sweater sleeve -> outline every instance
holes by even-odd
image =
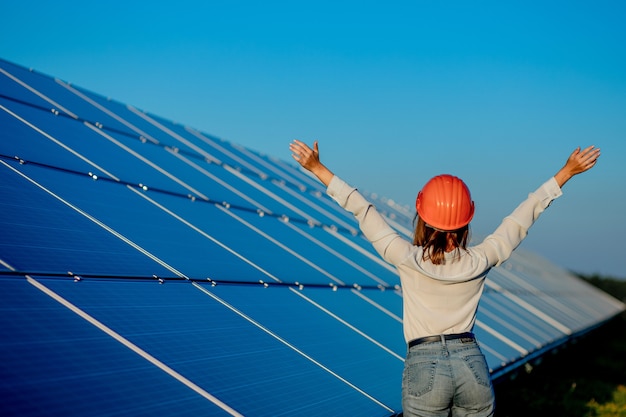
[[[366,200],[363,195],[359,193],[357,189],[349,185],[338,177],[334,176],[327,189],[327,194],[337,202],[344,209],[352,213],[359,222],[359,226],[364,235],[373,245],[375,249],[384,260],[392,264],[397,265],[407,257],[413,245],[409,242],[401,237],[398,232],[389,225],[381,214],[376,210],[375,206]]]
[[[551,203],[555,199],[562,195],[561,189],[554,178],[551,178],[535,191],[529,194],[528,198],[517,207],[509,216],[505,217],[500,226],[479,245],[476,247],[482,249],[486,255],[489,265],[495,266],[499,265],[509,258],[511,254],[528,234],[528,230],[543,212]]]

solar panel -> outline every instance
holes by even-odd
[[[0,310],[1,352],[0,381],[3,415],[193,415],[302,416],[335,415],[389,416],[400,412],[401,375],[406,348],[402,333],[402,293],[395,270],[379,258],[361,234],[354,219],[327,197],[319,183],[292,165],[16,65],[0,59]],[[503,377],[521,365],[590,330],[622,311],[625,305],[533,254],[519,250],[509,261],[489,274],[475,329],[494,378]],[[412,212],[369,195],[397,229],[410,235]]]

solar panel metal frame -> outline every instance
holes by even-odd
[[[6,415],[155,415],[188,414],[264,416],[338,414],[386,416],[401,412],[400,383],[406,347],[402,338],[402,295],[397,272],[379,258],[361,234],[354,219],[326,196],[321,184],[290,164],[151,114],[0,59],[0,228],[0,265],[2,352],[5,361],[0,367],[0,390]],[[508,262],[489,273],[475,328],[495,381],[525,364],[595,328],[625,309],[623,304],[536,255],[519,249]],[[410,235],[412,213],[399,205],[368,195],[402,234]]]

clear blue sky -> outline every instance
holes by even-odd
[[[594,144],[604,151],[596,168],[565,185],[565,195],[546,212],[523,246],[572,271],[626,277],[626,258],[623,254],[626,220],[626,3],[619,1],[386,1],[198,1],[154,2],[109,0],[105,1],[1,1],[0,5],[0,57],[278,158],[289,160],[288,143],[294,138],[320,141],[322,159],[332,170],[360,188],[412,206],[417,191],[430,176],[448,171],[467,180],[478,208],[473,225],[475,235],[488,233],[531,191],[558,170],[574,147]]]

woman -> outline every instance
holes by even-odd
[[[300,165],[314,174],[327,188],[327,193],[343,208],[354,214],[362,231],[383,259],[395,266],[398,270],[403,291],[403,328],[408,347],[402,382],[402,404],[405,417],[416,416],[429,417],[494,416],[494,394],[487,364],[472,332],[479,301],[488,271],[506,260],[525,237],[529,228],[554,199],[560,196],[563,185],[574,176],[592,168],[600,155],[600,150],[592,145],[583,150],[577,148],[558,172],[534,192],[509,215],[494,232],[477,245],[467,247],[469,225],[475,209],[468,187],[459,178],[449,175],[442,175],[432,178],[419,193],[416,201],[417,221],[413,242],[403,239],[359,192],[336,176],[320,161],[318,143],[314,142],[313,149],[303,142],[296,140],[290,144],[291,155]]]

